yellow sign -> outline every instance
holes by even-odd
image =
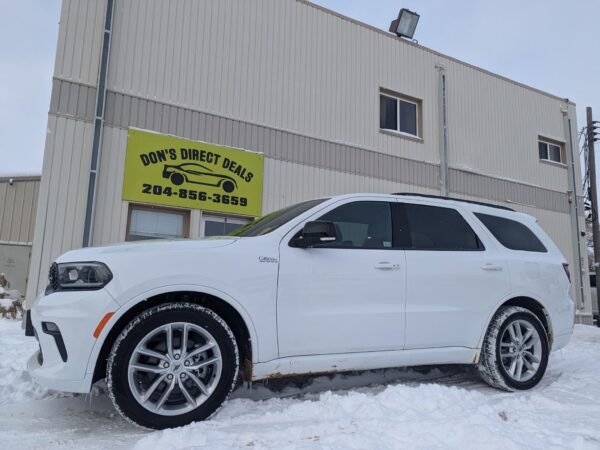
[[[262,212],[263,159],[261,154],[134,129],[129,129],[127,144],[123,190],[123,200],[254,216],[259,216]]]

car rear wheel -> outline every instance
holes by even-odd
[[[548,362],[549,346],[546,330],[536,315],[529,310],[521,307],[503,307],[494,316],[485,336],[478,366],[479,371],[484,381],[494,387],[508,391],[529,389],[537,385],[544,375]]]
[[[235,187],[234,183],[231,181],[227,180],[222,183],[222,187],[223,189],[226,193],[230,193],[234,191]]]
[[[211,310],[190,303],[174,303],[151,308],[134,319],[117,338],[107,364],[107,382],[111,398],[118,411],[127,419],[144,427],[159,429],[182,426],[194,421],[204,420],[214,414],[226,399],[233,388],[238,374],[238,350],[233,334],[225,322]]]

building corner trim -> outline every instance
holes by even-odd
[[[577,186],[575,170],[575,157],[573,147],[572,126],[571,119],[567,108],[562,110],[564,126],[564,131],[567,147],[567,164],[569,168],[568,177],[569,201],[572,231],[571,235],[576,276],[575,279],[575,293],[577,309],[583,311],[585,307],[584,301],[585,301],[583,277],[581,242],[579,219],[579,199],[577,193]]]

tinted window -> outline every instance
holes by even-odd
[[[325,245],[326,247],[379,249],[392,247],[392,232],[391,209],[390,204],[386,202],[373,202],[366,201],[349,203],[336,208],[322,216],[317,220],[335,223],[338,238],[335,243]]]
[[[499,242],[508,249],[535,252],[547,252],[546,248],[532,231],[526,226],[519,222],[501,217],[486,214],[476,213],[476,215],[479,219],[490,231]]]
[[[399,101],[400,107],[400,131],[408,133],[417,136],[417,104],[401,101]]]
[[[397,130],[398,125],[397,114],[397,99],[381,95],[380,98],[380,128],[385,129]]]
[[[547,144],[543,142],[538,142],[539,158],[542,159],[547,160],[548,158],[548,144]]]
[[[402,212],[398,221],[398,241],[404,243],[401,245],[414,250],[432,250],[461,251],[484,250],[483,246],[474,232],[458,211],[448,208],[411,204],[403,204],[401,208]]]
[[[276,229],[301,214],[326,200],[324,199],[318,199],[299,203],[266,215],[234,231],[229,235],[236,236],[247,237],[263,235]]]

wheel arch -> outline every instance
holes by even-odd
[[[551,316],[548,309],[544,306],[542,302],[528,295],[516,295],[502,301],[494,310],[489,318],[481,336],[479,348],[481,348],[482,342],[493,318],[501,307],[514,306],[522,307],[530,311],[539,319],[547,333],[548,339],[548,345],[551,352],[554,337]]]
[[[102,343],[94,364],[92,384],[105,377],[107,360],[114,343],[121,332],[130,321],[145,310],[158,305],[167,303],[186,302],[197,304],[212,310],[224,320],[232,331],[237,342],[240,355],[240,367],[244,380],[252,380],[252,374],[253,356],[258,355],[256,338],[252,324],[248,324],[241,313],[229,302],[213,294],[203,292],[186,290],[174,290],[168,292],[164,292],[153,295],[132,304],[130,308],[124,311],[108,331]]]

